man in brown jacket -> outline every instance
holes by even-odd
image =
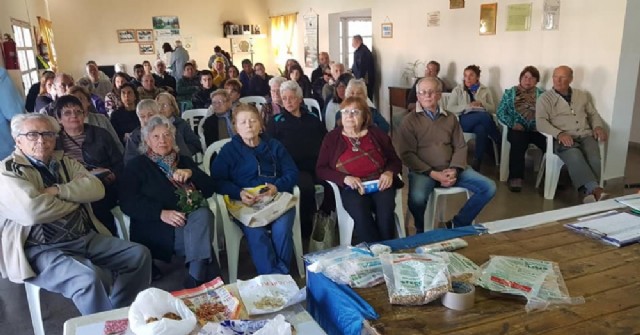
[[[424,215],[429,198],[435,187],[449,188],[454,186],[466,188],[473,193],[472,197],[468,200],[456,216],[450,221],[445,223],[447,227],[453,227],[470,225],[478,214],[493,197],[496,191],[495,183],[467,166],[466,158],[467,154],[467,147],[463,137],[463,132],[455,115],[440,108],[438,104],[441,97],[442,85],[435,77],[425,77],[417,83],[417,96],[418,102],[415,112],[411,112],[403,119],[399,131],[399,155],[403,162],[409,169],[409,197],[408,206],[414,218],[417,233],[423,232],[425,228]],[[433,229],[434,222],[428,222],[428,228]]]

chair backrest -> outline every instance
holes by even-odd
[[[184,112],[181,116],[185,121],[189,122],[191,128],[194,132],[194,133],[198,134],[198,124],[206,117],[207,113],[207,109],[192,109]]]
[[[263,105],[267,103],[267,101],[265,97],[261,96],[246,96],[241,98],[238,100],[242,103],[246,103],[250,104],[255,105],[258,110],[259,111],[260,111]]]
[[[228,138],[227,139],[223,139],[215,142],[210,145],[206,150],[204,154],[203,160],[203,164],[202,164],[204,172],[210,175],[210,164],[211,158],[215,152],[217,155],[225,144],[231,141],[231,140],[232,139]]]
[[[309,112],[315,113],[316,113],[319,117],[322,122],[322,112],[319,104],[315,99],[311,98],[304,98],[304,103],[309,111]],[[314,108],[316,111],[314,112]]]
[[[446,110],[449,98],[450,98],[451,94],[452,93],[444,92],[442,93],[441,94],[441,98],[439,102],[440,109],[441,108]]]

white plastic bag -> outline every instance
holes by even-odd
[[[278,314],[275,318],[270,320],[265,326],[252,335],[292,335],[291,327],[290,323],[286,322],[284,316]]]
[[[174,297],[168,292],[155,288],[149,288],[139,293],[129,310],[129,324],[132,331],[138,335],[187,335],[193,330],[196,324],[196,317],[189,309],[182,300]],[[180,316],[183,320],[174,320],[162,317],[163,315],[170,312]],[[145,321],[153,317],[159,320],[148,323]]]
[[[439,257],[430,254],[426,255],[412,254],[383,254],[380,257],[389,296],[389,300],[391,304],[404,305],[419,305],[426,304],[444,295],[451,287],[449,275],[446,262]]]
[[[279,311],[287,307],[301,302],[306,299],[306,289],[299,289],[296,283],[290,275],[260,275],[248,281],[237,280],[237,284],[238,290],[247,311],[249,315],[254,315],[265,314]]]
[[[333,281],[339,284],[344,284],[356,288],[366,288],[375,286],[384,282],[381,263],[378,257],[373,256],[370,251],[360,247],[340,246],[314,258],[314,263],[308,266],[308,270],[315,273],[321,272]]]

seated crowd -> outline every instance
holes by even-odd
[[[2,234],[0,274],[15,282],[29,282],[72,299],[83,315],[129,305],[137,293],[161,275],[152,260],[169,261],[174,254],[183,257],[187,273],[183,285],[190,289],[222,274],[213,250],[214,213],[205,205],[186,213],[179,208],[180,192],[200,192],[205,199],[218,192],[251,207],[263,197],[300,188],[300,226],[305,239],[311,235],[315,213],[335,211],[335,196],[329,183],[337,184],[343,207],[354,220],[353,243],[383,241],[395,237],[395,195],[403,186],[402,165],[408,166],[409,206],[418,234],[439,223],[425,222],[425,210],[435,188],[465,187],[472,195],[452,220],[441,223],[450,228],[470,225],[496,194],[496,184],[478,171],[489,144],[501,142],[497,120],[506,126],[510,144],[509,187],[513,192],[522,189],[525,153],[530,143],[546,150],[545,133],[554,137],[554,150],[567,165],[572,181],[588,203],[607,196],[599,185],[601,170],[598,143],[607,139],[603,122],[586,92],[570,87],[574,72],[564,65],[553,70],[553,88],[545,92],[536,86],[541,76],[535,66],[524,67],[517,85],[508,89],[497,105],[487,87],[480,83],[480,68],[473,64],[464,69],[464,82],[452,89],[446,107],[441,100],[446,84],[438,77],[439,63],[431,61],[410,96],[411,110],[396,131],[396,148],[389,137],[390,126],[371,100],[371,85],[322,53],[310,80],[294,58],[287,61],[283,76],[268,76],[263,64],[243,59],[240,73],[217,47],[208,64],[210,69],[199,71],[193,61],[171,67],[182,71],[179,76],[169,74],[164,60],[155,61],[155,73],[143,64],[135,65],[133,77],[120,71],[109,80],[93,61],[86,64],[87,75],[76,83],[69,74],[45,72],[25,113],[12,118],[11,131],[16,144],[15,151],[0,164],[0,230]],[[234,219],[247,239],[251,257],[259,274],[289,273],[292,258],[295,209],[289,209],[264,227],[249,227]],[[130,241],[118,240],[112,210],[116,205],[131,218]],[[211,168],[209,177],[193,159],[214,142],[228,140],[216,156],[204,164]],[[207,114],[200,122],[201,136],[181,116],[182,111],[194,108],[207,109]],[[474,160],[468,165],[465,132],[476,135]],[[245,96],[260,96],[266,99],[260,110],[239,100]],[[378,192],[365,193],[364,182],[378,181]],[[309,109],[303,98],[316,99],[321,110]],[[324,201],[316,203],[317,185],[324,189]],[[264,184],[264,192],[257,195],[246,190]]]

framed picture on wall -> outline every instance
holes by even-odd
[[[496,33],[497,3],[492,3],[490,4],[481,4],[480,15],[479,35],[495,35]]]
[[[136,42],[136,31],[133,29],[123,29],[121,30],[117,30],[117,35],[119,44],[120,43],[127,43]]]
[[[152,42],[153,40],[153,31],[150,29],[138,29],[140,30],[136,30],[136,37],[138,42]]]
[[[381,37],[384,38],[392,38],[393,36],[393,24],[389,22],[387,22],[381,24]]]
[[[137,46],[139,46],[139,53],[142,55],[154,55],[155,53],[155,48],[153,43],[141,43]]]

